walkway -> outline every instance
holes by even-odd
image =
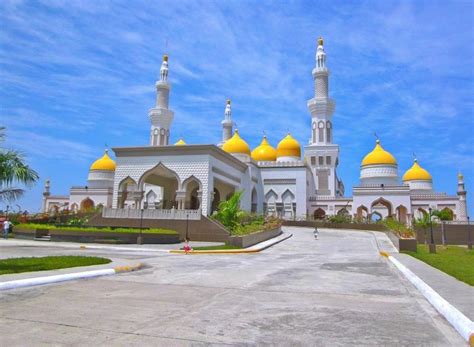
[[[308,346],[369,345],[402,346],[426,345],[435,346],[461,346],[466,345],[455,331],[385,259],[379,255],[374,234],[356,231],[321,230],[320,240],[314,240],[310,228],[287,228],[293,237],[261,253],[244,255],[174,255],[163,253],[151,255],[127,254],[127,258],[140,259],[150,265],[148,269],[134,273],[0,293],[1,324],[9,327],[9,334],[1,334],[2,345],[84,344],[97,345],[156,345],[177,346],[218,344],[249,345]],[[121,258],[121,253],[117,251],[84,250],[83,253]],[[60,252],[76,254],[81,251],[64,249]]]

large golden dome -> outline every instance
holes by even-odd
[[[392,154],[384,150],[380,144],[380,140],[377,139],[376,144],[373,150],[365,156],[361,164],[362,166],[371,165],[377,165],[384,164],[393,165],[397,165],[397,161],[396,160]]]
[[[98,159],[91,165],[90,170],[100,170],[111,171],[115,171],[116,167],[116,163],[110,158],[108,154],[108,150],[105,150],[104,155],[100,158]]]
[[[277,157],[298,157],[298,159],[301,155],[301,150],[300,145],[297,140],[292,137],[291,134],[288,133],[279,143],[277,147]]]
[[[237,153],[250,155],[250,148],[249,146],[240,136],[237,129],[236,129],[233,136],[230,139],[226,141],[222,147],[223,150],[229,153],[233,153],[237,154]]]
[[[415,159],[413,164],[411,168],[407,170],[403,176],[403,180],[404,182],[408,181],[419,180],[432,181],[432,177],[429,172],[421,167],[418,163],[417,159]]]
[[[256,161],[275,161],[277,156],[277,152],[275,148],[271,146],[267,140],[267,136],[264,136],[260,145],[253,150],[251,154],[252,159]]]

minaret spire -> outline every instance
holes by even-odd
[[[151,123],[150,144],[152,146],[169,145],[170,129],[171,123],[174,117],[174,112],[169,109],[169,94],[171,86],[168,81],[168,55],[164,54],[160,70],[160,79],[156,83],[157,96],[156,99],[156,104],[154,108],[150,109],[149,114]]]
[[[460,221],[467,221],[467,215],[468,217],[467,208],[467,201],[466,197],[467,195],[467,191],[465,190],[464,179],[464,178],[461,172],[459,172],[458,175],[458,185],[457,194],[459,198],[459,203],[457,207],[457,217],[456,219]]]
[[[233,123],[231,117],[232,112],[231,107],[231,100],[227,98],[224,114],[224,121],[223,119],[221,123],[222,125],[222,140],[219,144],[220,147],[229,139],[232,137],[232,133]]]

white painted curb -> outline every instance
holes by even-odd
[[[128,272],[137,270],[141,268],[143,264],[139,264],[135,266],[121,266],[113,268],[105,269],[74,273],[57,275],[40,277],[23,279],[19,280],[14,280],[0,283],[0,291],[4,290],[15,289],[34,286],[49,284],[73,280],[91,278],[103,276],[111,275],[123,272]]]
[[[461,312],[442,297],[409,269],[392,256],[388,256],[388,258],[405,276],[423,295],[435,308],[439,313],[445,317],[448,321],[468,343],[472,346],[474,345],[474,323]]]

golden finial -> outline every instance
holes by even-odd
[[[227,99],[226,103],[227,101],[227,105],[231,105],[231,100],[229,99]]]
[[[166,54],[164,55],[163,56],[163,61],[166,61],[167,63],[168,59],[168,55]]]
[[[459,180],[463,180],[463,175],[459,170],[458,174],[458,178]]]
[[[323,43],[323,38],[320,36],[318,40],[318,45],[321,45],[322,47]]]

